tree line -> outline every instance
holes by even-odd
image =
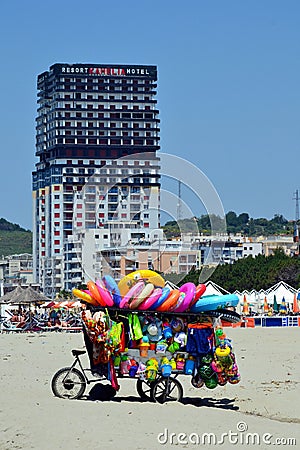
[[[279,249],[269,256],[259,255],[254,258],[250,256],[236,261],[231,264],[223,264],[218,266],[209,279],[233,294],[233,292],[237,290],[241,292],[244,290],[265,290],[269,288],[280,281],[283,281],[296,289],[300,289],[300,258],[291,257],[286,255],[283,250]],[[190,281],[196,284],[199,284],[200,271],[196,270],[192,270],[181,280],[180,285],[186,282]]]
[[[240,233],[245,236],[261,236],[287,234],[293,234],[294,225],[293,221],[289,221],[279,214],[277,214],[270,220],[263,218],[250,218],[249,213],[242,213],[238,215],[233,211],[229,211],[225,216],[227,233],[234,234]],[[211,220],[213,217],[215,225],[220,221],[220,230],[221,228],[221,220],[218,216],[202,215],[198,218],[196,217],[189,219],[184,219],[176,221],[169,221],[163,226],[164,232],[167,238],[179,237],[182,233],[197,232],[209,235],[211,232]]]

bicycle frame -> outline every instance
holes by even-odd
[[[79,366],[82,373],[87,384],[96,383],[94,382],[98,382],[102,379],[99,377],[100,378],[90,379],[86,374],[86,372],[92,372],[91,369],[85,368],[83,366],[80,359],[79,355],[75,355],[75,357],[74,361],[71,366],[70,369],[65,378],[69,375],[68,374],[73,370],[71,369],[75,368],[77,364]]]

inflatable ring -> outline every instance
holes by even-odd
[[[95,299],[98,305],[102,306],[106,306],[106,304],[102,298],[97,286],[93,281],[88,281],[87,284],[88,290],[90,291],[90,295]]]
[[[100,295],[101,298],[103,303],[105,304],[101,306],[108,306],[110,307],[114,305],[114,302],[111,295],[104,285],[100,280],[96,280],[96,286]]]
[[[139,270],[130,273],[121,279],[118,284],[119,289],[122,297],[124,297],[132,286],[133,284],[142,279],[146,282],[152,283],[156,287],[164,287],[166,281],[159,274],[154,271],[150,270]]]
[[[154,289],[150,296],[145,299],[139,306],[138,309],[141,310],[146,310],[151,309],[151,306],[161,297],[162,289],[163,288],[157,288],[155,289]]]
[[[103,276],[102,280],[106,288],[110,293],[114,301],[114,304],[119,305],[121,301],[121,295],[117,284],[115,280],[109,275],[104,275],[106,276]]]
[[[173,312],[177,312],[183,303],[185,299],[185,293],[181,292],[180,293],[180,294],[176,303],[172,306],[171,306],[169,310]]]
[[[171,289],[167,286],[162,289],[161,295],[151,307],[151,310],[156,310],[167,298],[171,292]]]
[[[191,305],[195,303],[204,293],[206,290],[206,285],[204,284],[200,284],[196,286],[196,290],[194,299],[191,304]]]
[[[144,287],[142,291],[137,295],[139,296],[135,296],[130,304],[130,309],[138,309],[139,305],[146,299],[151,295],[154,290],[154,285],[151,283],[147,283]]]
[[[179,289],[176,289],[172,290],[167,298],[156,310],[159,311],[164,312],[168,311],[177,303],[180,293]]]
[[[214,294],[210,295],[203,296],[193,304],[190,310],[193,313],[212,311],[216,310],[220,308],[236,307],[239,301],[238,295],[233,294],[229,294],[219,295]]]
[[[73,295],[85,302],[90,304],[94,306],[98,306],[98,304],[91,295],[79,289],[74,288],[72,291]]]
[[[126,295],[123,297],[119,305],[120,308],[124,308],[129,307],[129,304],[132,298],[140,294],[144,288],[145,286],[144,282],[145,281],[141,280],[134,285],[133,285]]]
[[[187,310],[191,303],[194,299],[196,288],[195,284],[191,282],[187,282],[180,287],[180,292],[184,293],[185,297],[183,301],[179,306],[174,308],[174,311],[179,312],[183,312]]]

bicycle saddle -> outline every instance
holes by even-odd
[[[78,356],[83,354],[86,353],[86,350],[73,349],[72,352],[73,356]]]

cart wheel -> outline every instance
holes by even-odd
[[[55,396],[62,398],[74,399],[78,399],[82,396],[85,390],[86,386],[86,382],[84,377],[82,373],[78,369],[74,368],[62,368],[54,375],[51,384],[52,390]]]
[[[152,388],[152,399],[156,402],[160,403],[164,403],[168,401],[176,401],[181,402],[183,395],[183,390],[182,386],[178,380],[174,378],[170,377],[161,377],[155,381]]]
[[[136,388],[138,393],[142,400],[148,400],[148,401],[152,400],[152,389],[154,382],[152,381],[153,382],[146,380],[138,379],[136,384]]]

